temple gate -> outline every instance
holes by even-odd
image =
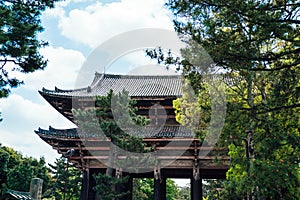
[[[221,179],[225,178],[225,174],[229,167],[230,160],[227,154],[226,148],[219,148],[207,146],[197,139],[193,135],[189,129],[180,125],[176,120],[172,101],[183,95],[181,89],[183,84],[179,76],[143,76],[102,74],[96,73],[95,77],[91,85],[85,88],[70,90],[63,90],[56,88],[53,90],[42,89],[39,93],[59,112],[68,119],[75,123],[74,117],[72,113],[72,108],[83,108],[95,106],[94,99],[95,95],[105,96],[112,89],[114,93],[118,93],[124,89],[129,92],[129,96],[137,101],[136,107],[138,108],[137,114],[151,118],[151,123],[143,128],[142,132],[137,133],[143,138],[143,142],[148,146],[154,147],[154,151],[158,152],[156,155],[157,163],[152,169],[142,170],[143,173],[123,172],[130,177],[126,190],[132,190],[132,178],[154,178],[154,192],[155,200],[166,200],[166,178],[186,178],[191,180],[191,200],[202,200],[202,179]],[[92,174],[105,173],[111,145],[110,138],[100,138],[96,135],[92,133],[79,133],[76,128],[68,129],[57,129],[50,126],[48,130],[39,128],[36,132],[40,138],[49,144],[62,155],[68,155],[68,160],[73,163],[82,170],[83,178],[81,196],[82,200],[97,199],[94,189],[95,181]],[[132,199],[130,195],[127,199]]]

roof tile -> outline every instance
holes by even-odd
[[[129,91],[129,96],[136,97],[148,97],[173,96],[177,97],[181,96],[181,92],[182,82],[180,75],[166,76],[148,76],[126,75],[122,75],[100,74],[96,73],[95,77],[91,85],[85,88],[70,90],[64,90],[56,88],[53,90],[42,89],[41,94],[48,94],[60,96],[80,97],[101,96],[105,96],[112,89],[114,93],[118,93],[124,90]]]

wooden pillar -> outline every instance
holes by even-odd
[[[96,194],[96,193],[93,189],[93,188],[95,185],[95,181],[93,177],[94,172],[89,169],[84,169],[83,172],[82,184],[80,198],[82,200],[88,200],[92,199],[95,200],[97,199]]]
[[[200,172],[200,167],[197,159],[195,159],[193,167],[193,176],[191,180],[191,200],[202,200],[202,180]],[[199,154],[195,154],[196,157]]]
[[[103,173],[101,174],[105,173],[105,169],[87,169],[83,171],[82,187],[81,192],[80,199],[83,200],[99,200],[99,198],[96,194],[95,190],[93,189],[96,184],[96,182],[93,176],[94,174]]]
[[[133,186],[133,178],[130,176],[128,184],[128,189],[130,192],[128,199],[131,200],[132,200]]]
[[[191,199],[194,200],[202,200],[202,180],[201,178],[197,179],[195,179],[194,176],[191,180]]]
[[[155,168],[154,171],[154,200],[166,200],[166,179],[161,173],[161,172],[160,168]]]
[[[88,196],[88,200],[94,199],[92,200],[98,200],[99,198],[94,189],[92,189],[96,186],[96,182],[93,176],[94,174],[103,173],[101,174],[105,173],[105,170],[99,170],[99,171],[97,170],[89,169],[89,185]]]
[[[154,200],[166,200],[166,178],[161,178],[163,179],[154,179]]]
[[[80,198],[82,200],[88,200],[88,196],[89,184],[89,171],[88,169],[84,169],[83,172],[82,184]]]

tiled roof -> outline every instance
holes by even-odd
[[[193,136],[192,132],[188,128],[181,126],[166,126],[159,128],[160,127],[146,126],[140,129],[136,129],[126,130],[124,131],[128,134],[133,135],[144,138],[171,138],[175,137],[192,138]],[[96,133],[78,133],[77,129],[76,128],[68,129],[58,129],[52,128],[50,125],[49,130],[47,130],[39,128],[35,133],[42,137],[66,138],[74,139],[85,138],[98,138],[100,134]]]
[[[49,129],[47,130],[39,128],[38,130],[34,130],[36,131],[34,132],[40,136],[54,137],[63,138],[79,138],[79,136],[76,128],[66,129],[56,129],[49,126]]]
[[[5,194],[6,197],[8,195],[16,199],[21,200],[33,200],[33,198],[31,197],[29,192],[24,192],[16,191],[8,189]]]
[[[108,92],[112,89],[114,93],[121,92],[123,89],[129,92],[129,96],[134,97],[165,97],[170,96],[175,97],[181,96],[181,92],[182,82],[179,75],[151,76],[125,75],[102,74],[96,73],[95,77],[90,86],[84,88],[71,90],[65,90],[59,89],[55,87],[55,90],[51,90],[43,89],[40,93],[60,96],[79,97],[90,97],[98,95],[101,96],[106,96]]]

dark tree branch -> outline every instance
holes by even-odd
[[[297,108],[300,107],[300,104],[292,104],[294,105],[282,106],[277,107],[273,108],[270,108],[270,109],[259,112],[256,113],[258,114],[265,114],[271,112],[277,111],[285,109]]]
[[[4,62],[4,65],[3,63],[2,67],[8,62],[12,62],[17,65],[21,64],[20,63],[13,59],[3,59],[5,60],[0,60],[0,62]]]

